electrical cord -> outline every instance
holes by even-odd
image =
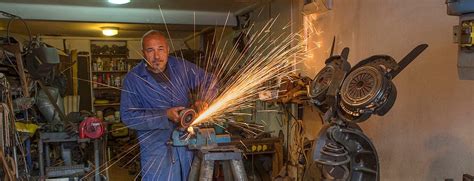
[[[297,165],[298,164],[299,156],[302,155],[306,163],[308,159],[306,154],[304,151],[304,136],[305,134],[303,126],[303,121],[299,119],[297,119],[295,115],[291,112],[290,112],[286,106],[287,105],[283,105],[285,111],[289,116],[295,120],[292,123],[290,129],[290,119],[288,119],[287,130],[287,137],[288,161],[287,166],[288,168],[288,163],[293,163],[291,164]],[[289,144],[290,140],[291,137],[291,145]]]
[[[7,32],[6,37],[7,35],[7,40],[8,44],[11,44],[10,37],[10,32],[11,24],[15,21],[13,20],[19,19],[24,25],[25,26],[28,33],[29,39],[29,43],[27,47],[27,50],[30,50],[32,46],[33,39],[32,36],[31,31],[25,20],[20,17],[16,15],[11,14],[4,11],[0,11],[0,14],[6,17],[10,18],[10,19],[7,25]],[[27,52],[29,51],[24,51]]]

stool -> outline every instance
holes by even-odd
[[[215,161],[223,161],[224,166],[224,176],[226,181],[229,180],[242,181],[247,181],[247,177],[243,163],[242,158],[242,151],[233,146],[218,146],[213,148],[200,148],[198,155],[194,157],[192,164],[191,169],[189,176],[189,181],[197,181],[195,180],[204,181],[211,181],[212,179],[214,169]],[[229,167],[229,162],[231,169],[226,169],[225,167]]]

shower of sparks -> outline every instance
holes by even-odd
[[[221,93],[210,103],[208,108],[203,112],[193,121],[192,125],[200,124],[221,117],[226,114],[239,110],[241,106],[255,101],[259,92],[274,88],[276,86],[271,84],[271,82],[288,74],[295,71],[293,68],[296,64],[302,61],[304,57],[304,40],[296,41],[300,36],[293,34],[285,35],[285,33],[279,34],[272,34],[272,27],[277,19],[273,19],[267,23],[263,29],[250,36],[248,44],[244,51],[245,56],[236,53],[236,47],[233,47],[230,54],[223,56],[223,52],[216,52],[221,56],[223,63],[219,63],[218,71],[214,72],[220,77],[228,78],[221,88]],[[236,64],[230,62],[245,62],[237,73],[230,75],[224,74],[222,70],[227,69],[226,65],[235,68]]]
[[[225,29],[225,25],[221,31],[220,36],[215,32],[211,43],[207,45],[204,52],[205,58],[198,58],[197,64],[204,65],[203,69],[207,72],[207,76],[215,78],[210,84],[201,85],[197,90],[199,100],[203,100],[209,103],[208,108],[199,114],[197,118],[193,121],[192,126],[196,126],[203,123],[209,122],[215,125],[218,120],[226,120],[225,118],[232,115],[238,115],[240,110],[251,108],[255,107],[254,103],[257,99],[259,93],[268,90],[274,90],[279,87],[277,79],[288,76],[288,74],[296,72],[295,65],[302,62],[308,57],[307,39],[307,34],[322,33],[318,31],[312,31],[304,33],[302,37],[297,34],[284,33],[289,25],[277,28],[273,28],[277,19],[271,19],[258,31],[253,24],[245,31],[249,36],[247,44],[244,48],[243,52],[239,52],[237,45],[227,42],[222,42]],[[126,150],[115,158],[97,168],[102,172],[108,169],[134,150],[138,148],[138,144],[152,136],[143,134],[139,139],[140,141],[132,147]],[[182,89],[188,77],[178,77],[178,81],[177,85],[170,85],[177,91],[168,93],[174,97],[183,94],[187,94],[187,90]],[[77,78],[78,80],[85,81],[107,87],[118,89],[132,94],[136,94],[124,89]],[[144,119],[143,122],[136,124],[146,124],[149,117],[135,117],[132,119]],[[172,41],[168,29],[167,34],[171,44],[171,48],[175,49]],[[150,168],[142,168],[139,174],[148,172]],[[162,94],[164,92],[157,92],[153,86],[147,86],[150,90]],[[212,88],[219,87],[220,91],[216,94]],[[161,167],[164,156],[157,161]],[[248,150],[247,146],[241,141],[239,142]],[[140,79],[145,84],[151,84],[144,80]],[[160,9],[161,15],[164,21],[164,16]],[[174,176],[168,175],[168,180]],[[148,64],[151,63],[142,57]],[[182,52],[180,58],[184,58]],[[266,125],[266,121],[260,120]],[[135,125],[127,125],[128,128]],[[165,100],[155,100],[160,102]],[[157,172],[152,175],[156,176]],[[86,177],[93,173],[91,172]]]

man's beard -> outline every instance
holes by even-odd
[[[149,70],[155,73],[159,73],[163,72],[166,67],[167,66],[163,67],[163,70],[160,69],[160,65],[157,63],[155,63],[148,66],[148,68]]]

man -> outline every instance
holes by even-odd
[[[169,46],[165,37],[158,31],[152,30],[142,36],[142,50],[145,60],[140,63],[131,70],[125,77],[121,97],[121,116],[122,120],[128,127],[137,131],[141,154],[141,174],[143,180],[187,180],[193,156],[193,153],[185,147],[174,147],[167,144],[171,137],[172,132],[176,127],[176,123],[179,117],[179,111],[190,105],[190,101],[188,95],[191,90],[197,89],[201,92],[209,92],[202,87],[209,87],[209,75],[192,63],[168,55],[169,51]],[[202,101],[196,101],[196,106],[203,107]]]

